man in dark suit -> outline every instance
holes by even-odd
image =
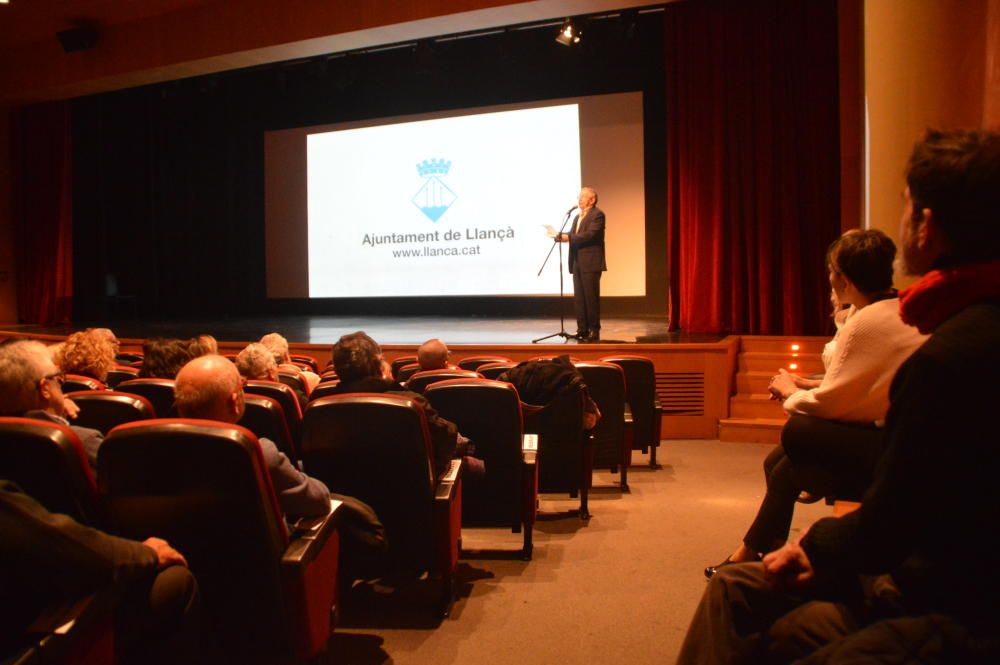
[[[596,342],[600,336],[600,280],[603,272],[607,270],[605,255],[605,213],[595,206],[599,197],[593,188],[583,187],[578,198],[579,213],[574,219],[570,232],[559,235],[558,241],[569,243],[569,270],[573,276],[574,294],[574,304],[577,317],[577,338],[582,342]]]

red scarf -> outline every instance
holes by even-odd
[[[904,322],[915,327],[923,334],[930,334],[942,323],[970,305],[983,301],[1000,299],[1000,261],[992,261],[930,271],[914,284],[900,291],[900,314]]]

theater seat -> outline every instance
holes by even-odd
[[[480,365],[476,370],[485,378],[494,380],[499,378],[499,376],[518,364],[512,361],[507,362],[496,362]]]
[[[460,379],[437,381],[428,386],[424,394],[439,415],[457,425],[459,431],[475,443],[475,457],[483,459],[487,471],[485,476],[464,483],[462,490],[462,518],[464,526],[505,526],[523,534],[522,557],[529,560],[532,555],[532,532],[537,510],[537,481],[536,450],[524,448],[523,426],[520,403],[516,389],[509,383],[479,379]]]
[[[154,408],[146,398],[136,394],[117,391],[98,390],[100,391],[80,391],[67,394],[79,407],[80,411],[73,424],[98,430],[106,435],[113,428],[122,424],[156,417]]]
[[[310,395],[310,401],[336,394],[336,390],[340,383],[339,379],[333,379],[333,380],[321,382],[316,387]]]
[[[96,390],[105,390],[104,383],[91,377],[77,374],[66,374],[62,387],[64,393],[79,391]]]
[[[402,395],[353,393],[328,397],[311,402],[306,410],[303,425],[302,451],[304,463],[310,474],[324,481],[333,492],[356,497],[373,508],[384,525],[389,546],[388,563],[394,574],[415,577],[428,570],[441,582],[440,609],[445,615],[449,612],[453,596],[453,578],[457,563],[461,533],[461,460],[452,460],[449,470],[439,479],[434,478],[430,435],[424,411],[416,402]]]
[[[656,396],[656,387],[655,370],[652,360],[643,356],[617,355],[602,358],[602,362],[610,362],[622,367],[625,374],[627,396],[634,423],[634,432],[633,449],[638,449],[650,455],[649,466],[657,468],[657,452],[660,442],[660,435],[662,408]]]
[[[66,514],[82,524],[97,525],[100,518],[95,480],[80,440],[69,427],[40,420],[4,416],[0,421],[0,477],[17,483],[24,492],[35,499],[51,512]]]
[[[99,491],[105,506],[109,529],[120,535],[141,540],[153,534],[164,539],[183,552],[197,580],[218,637],[234,663],[297,662],[317,656],[327,645],[336,597],[339,539],[335,530],[336,510],[321,518],[301,521],[289,535],[256,436],[242,427],[203,420],[163,419],[123,425],[112,432],[103,444],[99,456]]]
[[[297,396],[290,386],[278,382],[263,380],[248,380],[244,387],[246,393],[262,395],[270,397],[279,403],[284,413],[287,425],[293,441],[300,442],[301,436],[302,410]]]
[[[174,391],[175,383],[173,379],[148,378],[138,378],[122,382],[118,386],[118,391],[139,395],[146,398],[153,407],[156,417],[170,417],[176,414],[176,410],[174,406]]]
[[[620,472],[620,486],[623,491],[629,491],[628,482],[628,471],[631,461],[633,435],[631,414],[627,407],[625,377],[623,370],[616,364],[594,361],[580,361],[574,363],[588,387],[591,399],[597,404],[602,416],[593,430],[594,446],[594,466],[600,468],[608,468],[613,472]]]
[[[390,363],[393,378],[400,382],[399,371],[404,365],[415,364],[417,363],[417,355],[404,355],[396,358]]]
[[[290,358],[292,362],[298,365],[305,365],[304,369],[319,374],[318,365],[318,361],[313,356],[302,354],[290,354]]]
[[[109,388],[116,389],[119,384],[124,381],[138,378],[139,368],[125,365],[117,365],[107,372],[106,381]]]
[[[409,379],[411,377],[418,372],[422,371],[419,363],[413,362],[401,366],[397,371],[394,371],[394,376],[398,382],[405,384]]]
[[[292,437],[288,427],[284,412],[280,404],[274,399],[267,396],[248,393],[244,395],[245,412],[238,424],[253,432],[258,439],[265,438],[271,440],[280,451],[286,455],[292,463],[298,466],[300,460],[297,443]]]
[[[511,362],[511,359],[503,356],[494,356],[483,355],[479,356],[472,356],[463,358],[457,362],[458,368],[474,371],[478,371],[479,367],[486,364],[502,362]]]
[[[405,385],[408,390],[419,393],[423,393],[428,386],[436,382],[444,380],[461,378],[468,379],[483,379],[482,375],[477,372],[473,371],[458,369],[437,369],[417,372],[411,376]]]

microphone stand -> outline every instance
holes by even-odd
[[[558,244],[560,296],[560,329],[558,332],[532,340],[533,344],[555,337],[561,337],[564,342],[577,337],[566,332],[565,327],[564,305],[562,302],[564,299],[564,287],[563,264],[562,246],[564,243],[560,241],[571,213],[578,208],[575,207],[568,210],[560,227],[559,231],[553,239],[553,246],[551,246],[537,274],[540,276],[552,254],[553,249]]]

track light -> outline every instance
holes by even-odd
[[[581,40],[582,32],[576,28],[570,18],[566,18],[560,29],[555,41],[563,45],[569,46],[580,42]]]

